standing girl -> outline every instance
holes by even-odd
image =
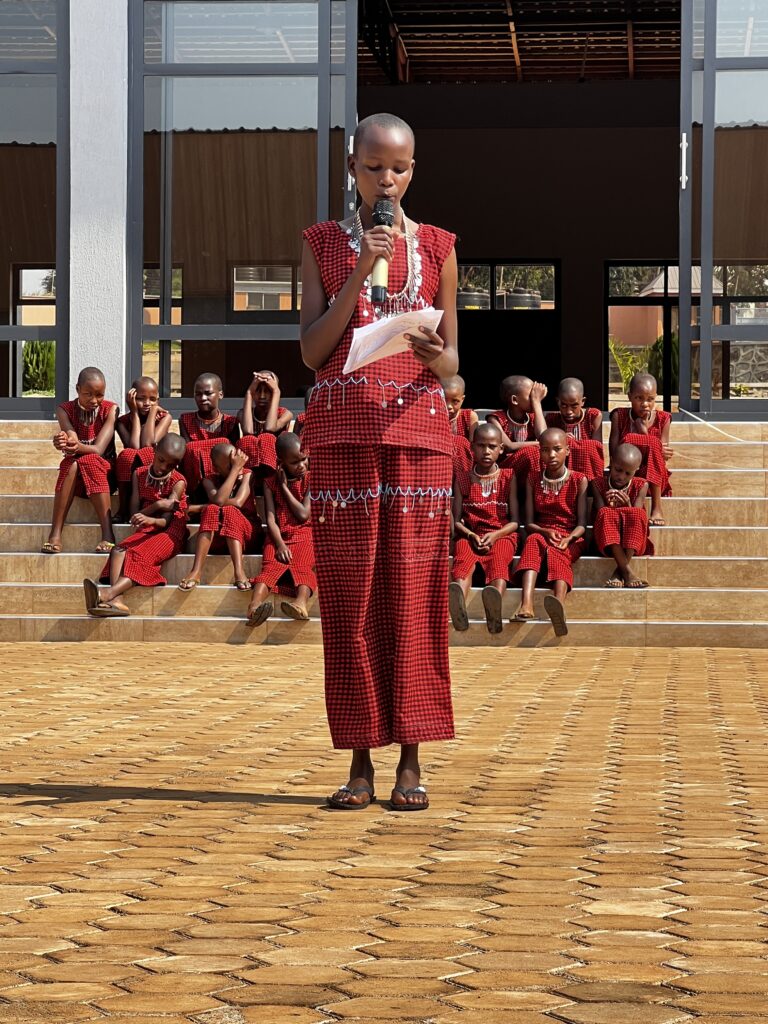
[[[359,122],[348,164],[362,202],[354,218],[316,224],[305,232],[302,271],[301,347],[305,363],[317,372],[302,437],[311,448],[313,528],[324,644],[326,703],[333,746],[353,750],[349,781],[328,798],[335,809],[362,809],[374,799],[374,771],[369,749],[396,743],[402,748],[389,807],[414,812],[428,807],[427,792],[420,782],[419,742],[451,739],[454,735],[448,657],[447,573],[451,499],[451,433],[440,379],[453,376],[458,370],[455,305],[457,270],[452,233],[407,219],[400,204],[414,173],[414,137],[409,125],[391,114],[378,114]],[[423,329],[407,337],[410,351],[372,363],[350,376],[342,373],[354,330],[379,317],[432,306],[444,310],[438,331]],[[389,297],[381,308],[372,304],[370,274],[378,256],[389,262]],[[372,209],[379,199],[393,203],[394,227],[373,224]]]

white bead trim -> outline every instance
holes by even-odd
[[[367,502],[377,500],[384,503],[388,509],[392,509],[397,502],[402,513],[406,514],[417,510],[417,505],[424,506],[429,498],[427,516],[432,519],[439,514],[450,515],[451,508],[452,488],[393,487],[387,483],[376,488],[357,491],[353,488],[343,493],[340,489],[310,492],[310,500],[314,503],[322,503],[323,507],[318,518],[319,523],[325,523],[330,506],[331,520],[334,521],[337,510],[345,510],[349,505],[361,502],[365,503],[365,512],[370,515]]]

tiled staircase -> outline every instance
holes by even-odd
[[[716,424],[674,423],[672,428],[674,497],[665,503],[669,527],[653,530],[656,558],[635,560],[636,571],[651,582],[645,591],[607,590],[602,586],[613,564],[601,558],[585,557],[576,566],[576,589],[568,600],[569,636],[556,641],[538,599],[539,619],[527,624],[506,624],[500,637],[491,637],[486,630],[478,590],[469,603],[471,626],[465,634],[451,633],[454,645],[531,646],[574,644],[597,646],[704,646],[768,647],[768,423]],[[202,586],[185,595],[174,587],[132,590],[126,599],[133,613],[129,619],[95,620],[84,614],[81,579],[98,574],[105,557],[91,553],[99,539],[93,511],[88,501],[76,498],[64,536],[64,553],[52,557],[37,553],[47,534],[59,456],[50,443],[52,422],[0,422],[0,640],[95,641],[202,641],[240,643],[320,643],[321,635],[316,603],[309,622],[299,623],[277,616],[253,631],[243,624],[249,596],[233,589],[231,564],[227,556],[209,556]],[[170,584],[175,584],[191,568],[192,554],[182,554],[165,567]],[[504,600],[507,619],[514,611],[520,594],[512,589]],[[256,574],[260,559],[253,555],[246,560],[249,571]],[[131,528],[117,527],[118,539]]]

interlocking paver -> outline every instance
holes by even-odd
[[[443,1024],[603,1024],[768,1023],[766,936],[768,908],[768,655],[758,651],[649,649],[637,660],[622,649],[454,650],[458,740],[423,750],[433,806],[425,815],[394,816],[379,804],[358,815],[332,814],[320,799],[344,778],[347,755],[329,749],[323,713],[321,654],[313,647],[242,648],[99,645],[100,667],[86,670],[82,646],[0,646],[0,1024],[73,1024],[88,1020],[204,1024],[317,1024],[338,1020],[358,1024],[397,1020]],[[378,754],[378,789],[386,795],[397,752]]]

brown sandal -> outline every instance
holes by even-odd
[[[241,579],[239,580],[233,580],[233,585],[237,590],[242,592],[249,591],[253,589],[253,585],[249,579]]]
[[[246,623],[248,627],[253,628],[262,624],[274,613],[274,605],[272,601],[266,600],[257,605],[249,614]]]
[[[310,615],[303,609],[289,601],[282,601],[280,606],[283,613],[293,620],[300,621],[308,621]]]
[[[53,542],[47,541],[41,546],[41,553],[46,554],[57,554],[62,552],[62,544]]]
[[[178,589],[183,592],[188,592],[193,590],[200,584],[199,580],[190,577],[186,577],[181,580],[177,586]]]

